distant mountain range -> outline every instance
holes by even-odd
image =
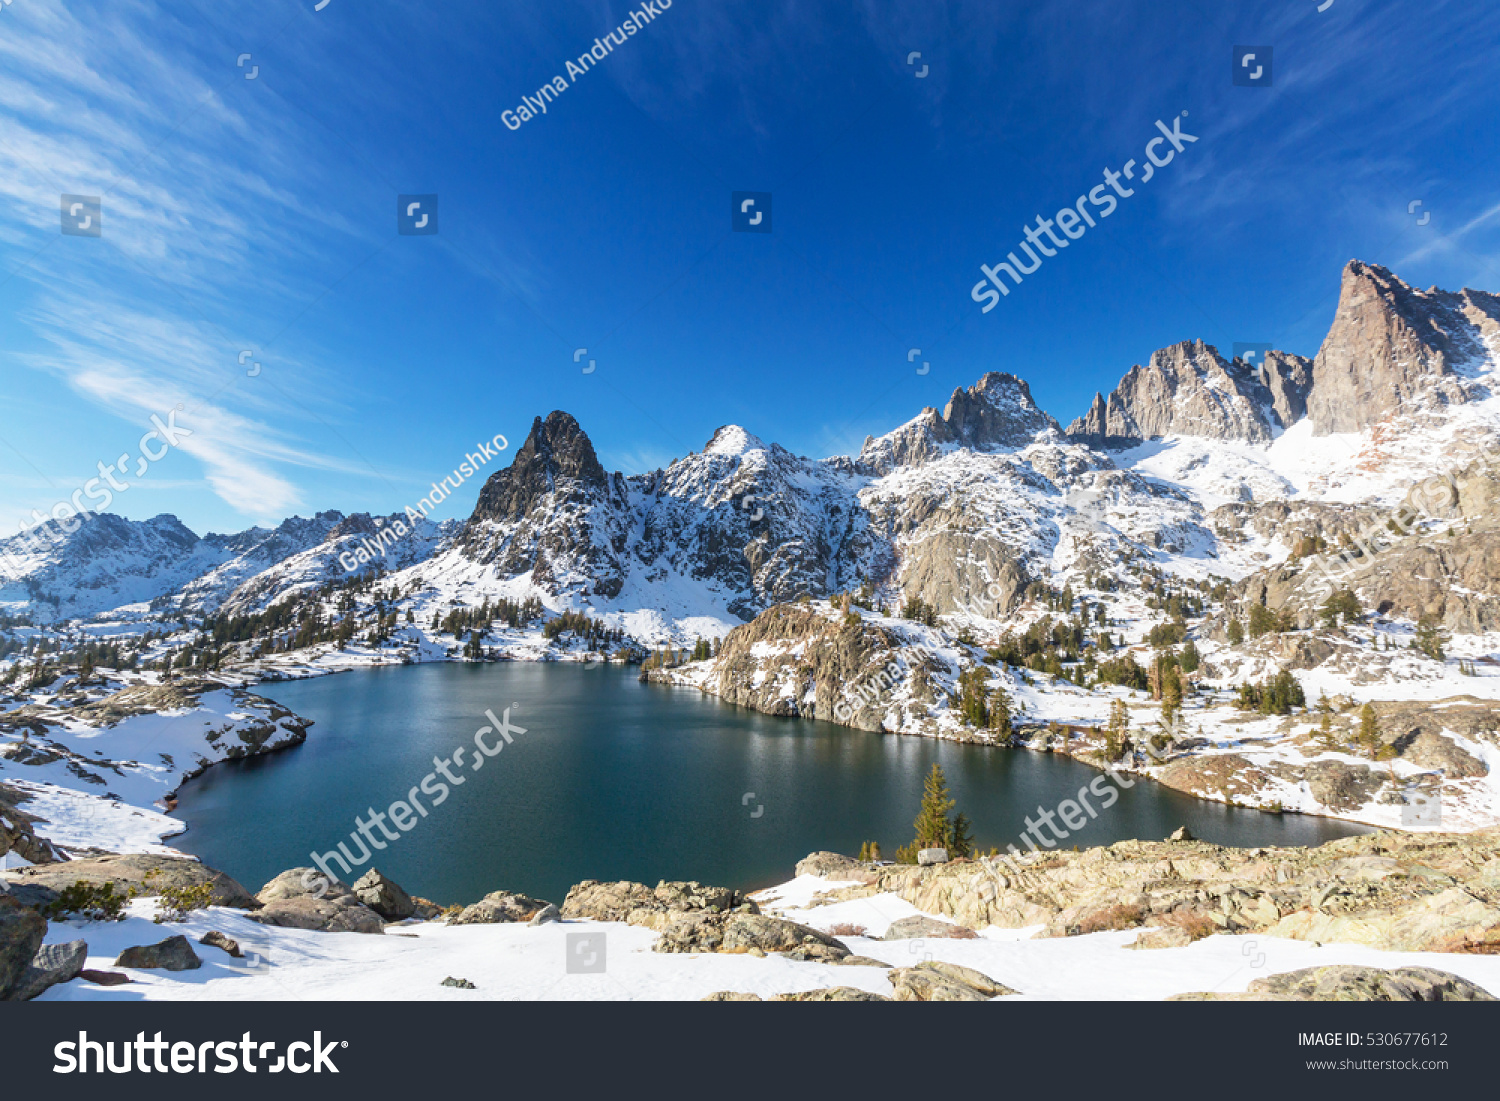
[[[537,418],[510,466],[489,477],[468,519],[426,523],[399,540],[379,536],[400,518],[326,512],[232,535],[197,536],[169,514],[138,522],[92,513],[72,533],[0,541],[0,607],[48,619],[259,611],[293,593],[346,577],[357,548],[384,547],[357,566],[420,579],[460,602],[537,595],[552,609],[578,608],[625,627],[641,640],[702,634],[749,619],[773,603],[870,585],[947,610],[1001,617],[1016,606],[1032,582],[1106,570],[1123,559],[1152,559],[1169,569],[1238,579],[1286,554],[1263,546],[1253,555],[1215,518],[1224,510],[1267,506],[1348,508],[1394,498],[1405,484],[1441,465],[1445,443],[1459,433],[1494,440],[1500,421],[1492,383],[1500,360],[1500,296],[1476,291],[1416,290],[1382,267],[1351,261],[1344,270],[1335,322],[1313,360],[1273,349],[1254,367],[1195,340],[1156,351],[1065,430],[1035,403],[1024,380],[994,371],[883,436],[867,438],[858,456],[808,460],[733,425],[719,429],[701,450],[652,473],[630,477],[603,469],[584,430],[564,411]]]

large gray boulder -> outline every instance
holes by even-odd
[[[449,919],[448,924],[455,925],[529,922],[548,908],[552,904],[516,893],[500,891],[493,892],[480,901],[467,907],[459,914]]]
[[[849,949],[834,937],[808,926],[768,916],[741,912],[719,913],[696,912],[676,914],[665,926],[654,948],[656,952],[671,953],[720,952],[727,953],[785,953],[792,957],[832,962],[851,956]]]
[[[53,901],[60,891],[80,881],[95,885],[114,883],[117,893],[124,894],[133,887],[140,896],[156,896],[165,888],[190,887],[205,883],[213,885],[212,905],[254,910],[261,904],[230,876],[197,861],[182,857],[142,854],[127,854],[96,857],[22,869],[6,873],[17,893],[35,887],[27,898]],[[147,875],[154,872],[151,878],[147,883]]]
[[[159,969],[176,972],[201,968],[202,962],[185,936],[177,935],[151,945],[129,947],[116,960],[115,966],[136,969]]]
[[[590,880],[582,882],[571,888],[560,911],[563,917],[620,922],[660,929],[671,923],[675,916],[686,913],[724,913],[734,909],[754,913],[759,909],[745,895],[733,889],[707,886],[695,881],[662,881],[653,889],[641,883],[627,881],[603,882]]]
[[[1425,967],[1409,967],[1392,970],[1346,965],[1303,969],[1252,980],[1247,992],[1309,1001],[1497,1001],[1495,997],[1475,984],[1453,974]]]
[[[286,898],[271,902],[250,916],[251,920],[269,926],[324,932],[348,932],[370,934],[384,934],[384,923],[378,914],[354,900],[352,895],[348,897],[328,898],[300,897]]]
[[[47,932],[47,923],[36,911],[21,905],[8,897],[0,895],[0,1000],[8,999],[15,988],[19,986],[38,951]]]
[[[353,892],[358,900],[388,921],[401,921],[411,917],[416,913],[416,905],[407,892],[376,869],[372,868],[354,883]]]
[[[925,961],[913,967],[894,969],[886,974],[894,989],[894,1001],[984,1001],[997,996],[1013,995],[1018,993],[976,970],[955,964],[936,961]]]
[[[88,955],[88,946],[84,940],[76,940],[58,945],[45,945],[39,949],[30,966],[10,995],[11,1000],[25,1001],[33,999],[54,985],[71,981],[82,971]]]
[[[284,900],[310,898],[332,901],[346,900],[358,903],[359,899],[347,885],[337,880],[330,879],[316,868],[298,867],[282,872],[262,887],[255,897],[258,902],[267,905]]]

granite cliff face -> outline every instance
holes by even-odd
[[[1148,439],[1170,436],[1193,436],[1252,442],[1269,442],[1279,421],[1276,415],[1277,397],[1257,372],[1239,359],[1227,364],[1214,347],[1198,340],[1175,344],[1154,353],[1145,366],[1133,365],[1107,399],[1097,393],[1089,412],[1069,426],[1068,436],[1095,446],[1127,446]],[[1278,352],[1273,378],[1280,393],[1280,405],[1289,410],[1299,405],[1294,358]]]
[[[1472,375],[1500,350],[1500,296],[1477,291],[1445,292],[1434,287],[1424,292],[1408,285],[1383,267],[1352,260],[1343,271],[1340,298],[1334,321],[1314,361],[1307,410],[1317,435],[1357,431],[1398,412],[1466,403],[1480,394]]]

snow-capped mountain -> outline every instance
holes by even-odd
[[[993,371],[883,436],[867,438],[857,457],[802,458],[733,424],[719,429],[702,450],[633,478],[604,470],[584,429],[565,411],[538,417],[510,466],[489,476],[469,519],[442,523],[327,512],[229,536],[198,537],[170,516],[137,523],[108,515],[83,517],[77,531],[0,542],[0,603],[48,619],[93,616],[150,602],[176,613],[252,613],[311,589],[379,568],[407,591],[428,590],[437,605],[535,596],[554,610],[583,609],[648,641],[734,625],[777,603],[869,586],[888,600],[918,597],[937,610],[1001,618],[1018,607],[1032,583],[1109,573],[1126,560],[1146,560],[1171,573],[1237,578],[1275,566],[1291,553],[1291,541],[1256,518],[1275,501],[1335,532],[1355,522],[1316,509],[1394,503],[1410,483],[1434,472],[1454,440],[1493,441],[1500,426],[1500,402],[1489,381],[1500,359],[1500,298],[1485,292],[1414,290],[1385,269],[1353,261],[1345,268],[1335,321],[1315,360],[1273,350],[1255,368],[1198,340],[1173,344],[1131,369],[1064,432],[1017,376]]]

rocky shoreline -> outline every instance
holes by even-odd
[[[426,927],[569,924],[632,927],[652,932],[655,953],[692,956],[728,955],[848,968],[878,968],[885,974],[890,994],[837,985],[776,996],[780,1000],[985,1000],[1017,994],[1009,981],[960,964],[930,959],[900,968],[866,953],[886,941],[968,942],[1006,930],[1026,931],[1041,940],[1133,931],[1126,949],[1170,951],[1215,936],[1244,936],[1360,946],[1392,953],[1442,953],[1454,958],[1500,955],[1500,829],[1469,834],[1398,835],[1382,833],[1342,839],[1313,848],[1232,849],[1193,840],[1133,841],[1077,852],[1047,852],[1019,862],[956,860],[926,865],[890,865],[819,851],[797,864],[795,884],[808,884],[796,906],[783,905],[777,888],[753,894],[694,882],[580,882],[559,905],[500,890],[470,905],[446,907],[412,896],[374,869],[351,886],[324,883],[309,869],[288,869],[253,895],[226,874],[190,859],[158,856],[110,856],[23,869],[0,880],[0,997],[31,998],[58,982],[124,982],[140,970],[200,967],[196,951],[179,937],[121,952],[117,973],[82,972],[86,942],[42,948],[64,891],[80,882],[149,900],[200,888],[207,915],[238,911],[264,928],[335,934],[412,934]],[[1494,1000],[1486,990],[1458,976],[1425,965],[1414,968],[1323,967],[1258,977],[1248,990],[1182,992],[1182,998],[1244,1000]],[[861,927],[818,917],[864,900],[903,900],[917,910],[872,940]],[[234,955],[240,945],[213,928],[198,943]],[[722,991],[708,1000],[762,1000],[754,993]]]

